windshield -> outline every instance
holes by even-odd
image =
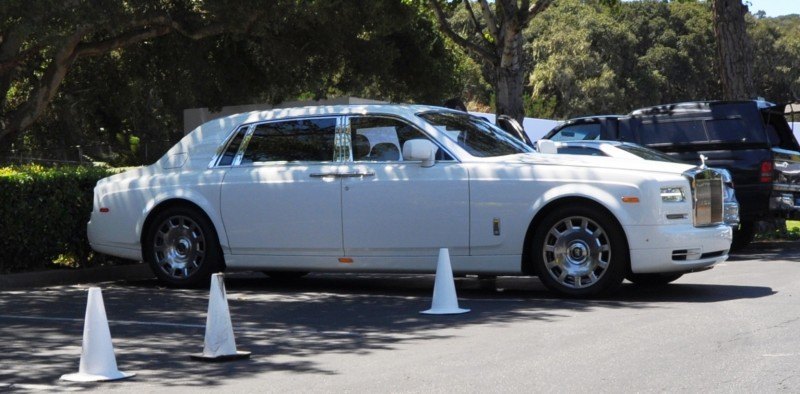
[[[467,113],[449,112],[429,112],[417,114],[445,134],[471,155],[477,157],[491,157],[533,152],[532,149],[509,134],[482,118],[471,115]]]

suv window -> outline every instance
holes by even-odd
[[[590,123],[579,123],[566,126],[553,135],[551,139],[554,141],[563,141],[586,140],[593,140],[599,138],[601,131],[601,124],[594,122]]]
[[[663,121],[654,118],[642,121],[642,127],[641,140],[643,145],[658,144],[686,144],[694,142],[707,142],[708,140],[703,125],[703,121],[699,119],[693,120],[685,120]]]
[[[742,118],[731,118],[729,119],[715,119],[707,120],[705,123],[708,134],[709,140],[713,142],[732,142],[736,143],[749,142],[765,142],[764,133],[754,126],[750,129]]]
[[[642,121],[641,141],[643,145],[660,144],[686,144],[699,142],[704,143],[710,142],[721,143],[765,142],[765,134],[758,128],[749,128],[742,117],[736,117],[721,119],[702,119],[698,118],[690,119],[661,119],[654,117]]]
[[[336,118],[319,118],[298,120],[273,122],[257,125],[248,143],[242,159],[242,164],[257,162],[288,161],[333,161],[336,124]]]

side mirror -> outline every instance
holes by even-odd
[[[535,142],[534,147],[539,153],[548,154],[557,154],[558,152],[555,143],[551,140],[540,139]]]
[[[438,149],[433,143],[425,139],[412,139],[405,142],[403,146],[403,161],[421,161],[421,167],[432,167],[435,163],[435,156]]]

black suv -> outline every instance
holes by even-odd
[[[800,148],[784,115],[784,105],[776,105],[760,101],[706,101],[662,105],[635,110],[628,115],[596,116],[569,120],[550,131],[544,138],[556,141],[601,139],[632,142],[662,151],[679,160],[692,164],[700,164],[700,155],[707,157],[706,165],[727,169],[732,175],[740,210],[741,223],[734,233],[733,249],[741,249],[753,239],[756,221],[800,217]]]

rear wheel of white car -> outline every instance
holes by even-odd
[[[205,215],[195,209],[187,207],[174,207],[161,212],[152,220],[144,240],[144,257],[158,279],[173,286],[192,287],[207,284],[211,275],[223,267],[221,250],[216,233],[212,225]]]
[[[627,268],[628,260],[627,246],[621,229],[609,215],[592,208],[567,206],[558,208],[536,224],[537,228],[533,241],[531,254],[535,268],[541,281],[552,290],[565,295],[574,296],[595,296],[608,294],[620,286]]]
[[[684,275],[679,273],[647,274],[635,274],[631,273],[631,274],[626,275],[626,279],[638,285],[643,286],[654,286],[665,285],[674,281],[678,279]]]

